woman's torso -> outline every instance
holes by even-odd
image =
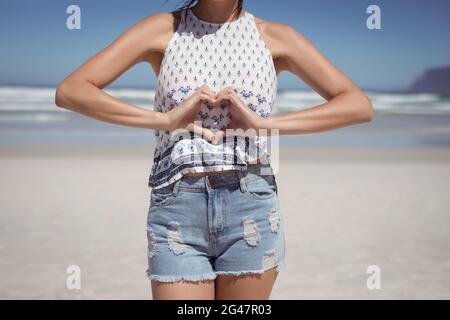
[[[266,117],[272,113],[277,91],[277,76],[271,53],[262,38],[256,26],[254,16],[244,9],[244,13],[235,21],[220,24],[205,22],[196,17],[191,8],[181,12],[181,17],[176,31],[167,45],[161,64],[155,92],[155,111],[166,112],[178,106],[198,88],[206,83],[213,91],[218,92],[224,87],[230,86],[236,89],[240,97],[246,105],[261,116]],[[156,145],[153,165],[148,184],[154,188],[162,187],[178,180],[182,175],[190,173],[196,174],[229,170],[245,170],[249,162],[254,162],[259,159],[269,160],[267,138],[262,136],[239,138],[214,145],[201,137],[190,132],[188,140],[184,133],[183,140],[167,131],[155,130]],[[197,115],[197,120],[202,122],[203,127],[213,130],[225,129],[230,123],[232,115],[226,106],[214,108],[203,102]]]

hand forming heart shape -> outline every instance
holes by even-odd
[[[249,129],[258,129],[262,128],[263,118],[255,112],[248,108],[238,95],[235,89],[231,87],[225,87],[216,94],[206,84],[200,87],[179,106],[166,113],[168,123],[169,131],[173,131],[179,129],[186,129],[201,135],[216,145],[223,137],[230,135],[235,135],[235,129],[242,129],[245,131]],[[219,107],[224,102],[228,102],[228,109],[232,114],[230,125],[225,129],[215,131],[202,127],[202,122],[196,120],[198,110],[204,101],[214,107]]]

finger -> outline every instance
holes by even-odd
[[[222,92],[217,95],[216,96],[216,103],[219,104],[223,103],[224,102],[228,102],[229,100],[229,96],[228,92],[224,91]]]
[[[225,131],[223,130],[219,130],[215,132],[214,137],[213,144],[217,144],[222,140],[225,135]]]
[[[197,87],[196,91],[207,91],[212,89],[206,84],[204,84],[202,85],[198,87]]]
[[[215,95],[218,96],[223,95],[231,92],[235,90],[233,87],[229,86],[223,88]]]
[[[240,97],[237,93],[235,89],[231,87],[227,87],[227,88],[222,89],[216,97],[219,102],[226,101],[230,102],[230,105],[234,104],[235,105],[239,107],[245,106],[244,105],[244,103]]]
[[[214,96],[213,96],[206,92],[200,92],[196,94],[195,94],[194,98],[193,96],[192,104],[190,104],[196,108],[200,106],[201,104],[201,102],[206,101],[212,104],[216,103],[215,102]]]
[[[206,101],[210,103],[210,104],[214,104],[215,102],[215,97],[209,93],[208,92],[204,92],[199,95],[200,99],[200,101]]]
[[[202,86],[197,88],[195,91],[189,98],[193,100],[189,101],[193,104],[195,104],[201,101],[202,98],[205,99],[205,95],[209,97],[207,98],[211,101],[214,101],[215,95],[209,87],[205,85]]]
[[[234,91],[229,91],[228,94],[228,98],[231,103],[237,107],[244,107],[245,105],[244,103],[238,94]]]
[[[215,137],[215,134],[210,129],[202,127],[202,126],[195,123],[191,123],[185,128],[188,130],[195,133],[196,134],[209,141],[213,141]]]
[[[218,103],[225,100],[225,96],[230,92],[233,91],[233,88],[229,86],[221,89],[215,96],[215,97]]]
[[[217,93],[219,94],[226,93],[235,92],[236,94],[237,90],[237,88],[236,90],[233,86],[228,86],[223,88]]]
[[[209,95],[214,99],[215,99],[216,94],[209,86],[205,85],[203,87],[203,91]]]
[[[217,99],[218,98],[225,93],[226,88],[222,88],[220,91],[215,94],[215,98]]]
[[[200,92],[206,94],[210,96],[213,101],[212,101],[214,104],[215,100],[216,94],[210,87],[205,84],[206,85],[201,86],[199,89]]]

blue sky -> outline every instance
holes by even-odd
[[[380,1],[350,0],[288,0],[280,1],[258,0],[245,0],[245,8],[256,16],[267,20],[288,23],[314,43],[330,60],[360,86],[367,89],[400,89],[407,86],[427,68],[450,64],[450,20],[448,16],[450,9],[450,0],[384,0]],[[171,0],[163,6],[164,0],[83,0],[79,1],[53,0],[32,1],[28,0],[0,0],[0,85],[11,84],[55,85],[85,60],[106,46],[137,21],[152,13],[173,10],[180,2]],[[153,87],[157,78],[149,65],[139,64],[122,76],[113,85],[118,86]],[[380,5],[382,12],[382,30],[368,30],[366,26],[366,8],[371,4]],[[68,30],[66,26],[66,7],[74,3],[81,7],[82,30]],[[293,75],[284,72],[279,79],[279,88],[306,88],[303,82]]]

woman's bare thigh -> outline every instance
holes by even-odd
[[[180,281],[174,283],[151,281],[152,295],[154,300],[215,300],[215,285],[214,280],[207,280],[209,281],[191,282]]]
[[[219,275],[215,281],[215,300],[268,300],[277,277],[278,273],[275,267],[261,274],[239,276]]]
[[[278,274],[275,267],[261,274],[236,276],[226,275],[219,275],[215,280],[211,280],[198,282],[184,282],[186,281],[172,283],[153,281],[151,282],[152,290],[152,295],[154,300],[242,300],[268,300],[275,282]]]

